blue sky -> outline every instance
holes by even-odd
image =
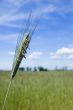
[[[1,0],[0,3],[0,69],[11,69],[12,67],[14,52],[16,45],[17,38],[20,32],[21,28],[22,27],[24,26],[27,20],[29,14],[32,9],[32,20],[34,25],[40,18],[40,20],[39,24],[37,28],[30,44],[30,50],[28,50],[28,52],[26,60],[23,60],[21,66],[25,67],[28,66],[32,67],[41,65],[50,69],[52,69],[56,67],[57,66],[60,68],[64,67],[62,66],[66,66],[69,68],[73,68],[73,0],[24,0]]]

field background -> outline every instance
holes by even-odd
[[[12,83],[10,90],[5,107],[5,110],[73,110],[73,71],[50,71],[48,72],[27,72],[21,73],[21,72],[17,74]],[[4,99],[7,89],[10,80],[10,76],[9,72],[0,72],[0,110],[2,109],[2,107]]]

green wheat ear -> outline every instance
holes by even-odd
[[[2,108],[2,110],[4,110],[5,106],[5,105],[7,98],[11,85],[12,80],[16,74],[19,67],[23,58],[26,58],[26,56],[25,56],[27,52],[28,47],[31,40],[33,34],[36,28],[37,24],[36,24],[32,30],[33,31],[29,31],[30,22],[31,12],[27,21],[25,29],[23,30],[24,32],[21,34],[24,35],[20,37],[22,37],[20,41],[17,41],[17,43],[14,57],[13,64],[12,68],[11,77],[7,91],[5,96],[4,101]],[[26,29],[27,33],[25,32]]]

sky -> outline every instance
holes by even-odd
[[[0,0],[0,69],[3,70],[3,69],[8,70],[12,69],[13,59],[17,41],[18,36],[20,35],[22,29],[25,25],[26,23],[30,12],[32,11],[31,21],[30,25],[33,27],[38,21],[38,25],[37,27],[30,43],[30,49],[27,50],[27,52],[26,59],[23,60],[21,64],[21,67],[28,67],[26,66],[32,67],[37,66],[41,66],[45,67],[49,69],[53,69],[56,67],[61,68],[66,66],[70,69],[73,69],[73,0]]]

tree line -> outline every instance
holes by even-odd
[[[41,66],[37,67],[33,67],[35,68],[28,67],[24,67],[26,68],[23,67],[21,67],[20,66],[19,71],[32,71],[36,72],[43,71],[48,71],[48,69]]]
[[[19,71],[30,71],[37,72],[46,71],[50,71],[48,69],[41,66],[37,67],[30,68],[32,67],[27,67],[23,68],[25,67],[21,67],[20,66]],[[57,67],[57,66],[52,70],[61,71],[65,71],[69,69],[65,66],[60,68]]]

